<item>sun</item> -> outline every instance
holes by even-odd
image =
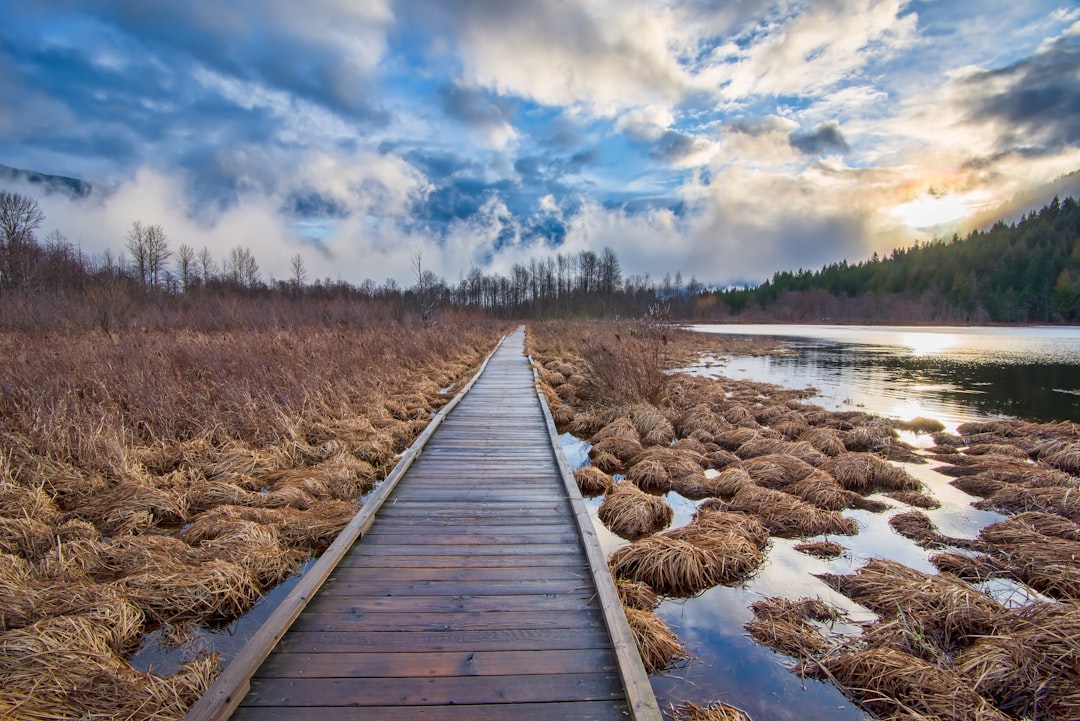
[[[892,214],[902,222],[910,227],[918,229],[928,228],[961,219],[971,214],[976,209],[969,197],[955,195],[940,195],[928,194],[893,208]]]

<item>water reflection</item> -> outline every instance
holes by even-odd
[[[723,334],[772,336],[786,339],[799,354],[785,357],[737,358],[718,371],[733,378],[770,382],[790,387],[815,387],[820,394],[812,401],[831,408],[862,409],[891,417],[908,418],[918,415],[941,417],[948,426],[981,418],[1010,416],[1043,420],[1080,420],[1080,396],[1070,392],[1080,390],[1080,328],[887,328],[816,326],[693,326],[698,331]]]

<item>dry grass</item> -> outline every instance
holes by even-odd
[[[820,509],[828,511],[838,511],[848,508],[856,508],[873,512],[879,512],[889,509],[889,505],[877,500],[869,499],[843,488],[827,473],[818,469],[806,477],[793,483],[782,490]]]
[[[843,555],[846,551],[844,546],[833,541],[823,540],[821,541],[806,542],[794,545],[794,550],[816,558],[827,560],[837,558]]]
[[[583,497],[599,497],[610,491],[614,483],[610,475],[592,466],[585,466],[574,469],[574,478]]]
[[[852,519],[846,518],[836,512],[823,511],[788,494],[751,485],[741,487],[729,504],[730,509],[756,516],[773,535],[789,538],[823,535],[855,535],[858,531],[858,524]]]
[[[1080,718],[1080,687],[1077,683],[1077,659],[1080,654],[1080,606],[1068,603],[1035,603],[1009,612],[995,635],[978,639],[955,658],[956,671],[979,693],[992,700],[1002,710],[1023,718],[1035,718],[1062,721]]]
[[[607,528],[620,537],[630,540],[641,538],[664,528],[670,524],[674,513],[673,509],[662,499],[639,490],[633,483],[625,482],[617,483],[605,496],[598,511],[598,517]]]
[[[684,702],[672,708],[670,715],[674,721],[752,721],[751,716],[744,711],[721,701],[715,701],[705,706],[701,706],[691,702]]]
[[[871,454],[852,452],[830,459],[820,468],[828,473],[844,488],[863,495],[878,491],[921,491],[922,487],[921,483],[902,468]]]
[[[614,581],[621,604],[625,607],[640,610],[653,611],[660,605],[660,598],[652,588],[644,583],[617,577]]]
[[[675,634],[653,611],[630,608],[623,608],[627,621],[634,635],[637,647],[646,671],[650,674],[657,674],[688,660],[690,656]]]
[[[926,493],[915,491],[894,491],[884,494],[888,497],[914,507],[926,509],[936,509],[941,507],[940,501]]]
[[[727,467],[717,475],[705,480],[711,496],[729,498],[734,496],[743,486],[752,485],[753,481],[747,471],[740,465],[731,465]]]
[[[753,639],[773,650],[800,659],[816,658],[831,647],[826,639],[810,622],[831,622],[841,618],[841,614],[835,609],[818,599],[805,598],[797,601],[774,597],[755,602],[751,605],[755,618],[744,626]]]
[[[1080,491],[1076,486],[1068,487],[1059,486],[1028,488],[1017,486],[1005,486],[997,490],[988,498],[975,504],[976,508],[991,509],[1012,514],[1034,511],[1045,512],[1061,516],[1070,520],[1080,522]]]
[[[808,444],[820,452],[830,457],[834,457],[846,452],[846,448],[840,435],[836,430],[828,428],[813,428],[805,432],[796,439],[799,441]]]
[[[752,457],[742,462],[742,467],[757,485],[775,490],[784,490],[792,484],[805,478],[815,471],[814,467],[794,456],[780,453]]]
[[[630,418],[641,439],[641,443],[646,446],[659,445],[668,445],[675,440],[675,431],[670,421],[653,405],[646,403],[637,403],[630,408]]]
[[[892,648],[868,648],[848,651],[832,655],[820,661],[804,664],[802,668],[810,675],[831,680],[868,711],[881,718],[932,719],[943,721],[1008,721],[1009,717],[995,708],[967,686],[955,672],[937,666],[914,656]]]
[[[831,587],[887,619],[903,616],[920,626],[924,637],[937,648],[945,652],[968,645],[975,637],[992,633],[1006,610],[993,600],[954,577],[943,574],[930,576],[889,560],[873,559],[852,575],[838,576],[825,574],[822,578]]]
[[[158,625],[203,626],[231,622],[332,540],[357,511],[360,500],[426,424],[432,412],[452,397],[448,390],[470,374],[496,336],[494,327],[447,315],[436,329],[372,318],[367,328],[295,326],[261,330],[139,332],[113,336],[92,332],[50,335],[0,334],[0,559],[0,629],[4,636],[1,662],[19,663],[18,673],[4,676],[3,704],[20,703],[19,716],[178,718],[210,682],[217,660],[192,648],[196,660],[168,679],[134,671],[123,659]],[[36,645],[56,658],[28,660],[19,649]]]
[[[645,492],[663,495],[672,489],[672,479],[664,467],[658,460],[646,459],[638,462],[626,472],[627,479]]]

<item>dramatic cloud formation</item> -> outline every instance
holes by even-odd
[[[90,4],[42,0],[0,10],[0,164],[90,180],[98,190],[87,200],[38,193],[48,221],[90,252],[118,251],[132,220],[161,223],[174,243],[209,248],[220,259],[235,245],[251,248],[266,275],[286,276],[291,255],[302,253],[313,277],[411,281],[410,255],[421,249],[428,267],[454,282],[472,267],[503,272],[533,256],[613,248],[628,274],[675,274],[718,285],[760,281],[774,271],[862,257],[1019,210],[1076,184],[1058,180],[1080,169],[1080,11],[1057,1],[956,3],[937,0],[461,0],[244,0],[232,1],[104,0]]]

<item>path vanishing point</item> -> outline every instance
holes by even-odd
[[[339,537],[302,578],[188,715],[188,721],[227,719],[444,719],[450,721],[493,721],[497,719],[574,719],[660,721],[661,715],[624,616],[588,513],[558,445],[557,434],[524,351],[524,328],[505,338],[466,388],[442,410]]]

